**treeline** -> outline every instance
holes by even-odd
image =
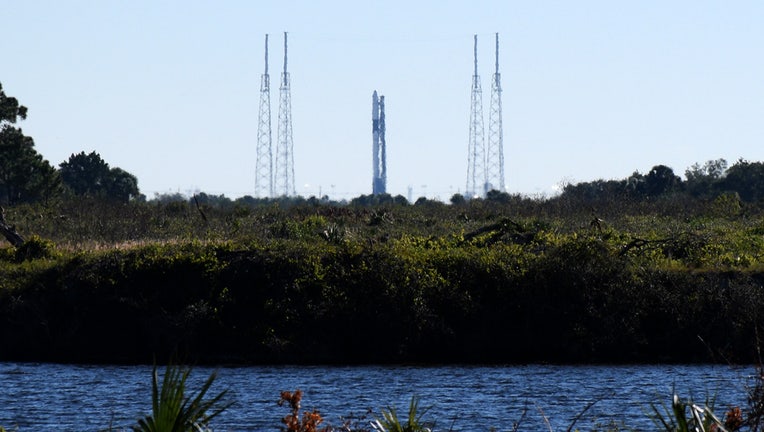
[[[146,197],[140,193],[137,177],[122,169],[110,166],[96,151],[74,153],[55,168],[34,149],[34,140],[15,125],[27,117],[28,109],[15,98],[7,95],[0,86],[0,206],[10,206],[24,204],[43,203],[75,197],[88,197],[124,203],[145,201]],[[600,180],[565,185],[560,196],[549,199],[566,199],[600,202],[616,199],[644,200],[671,194],[683,194],[694,198],[709,199],[725,193],[733,193],[746,202],[758,202],[764,198],[764,164],[741,159],[729,168],[724,158],[693,165],[685,171],[685,181],[675,174],[672,168],[657,164],[646,174],[636,172],[623,180]],[[163,202],[188,200],[223,208],[237,205],[250,207],[273,202],[299,204],[306,202],[313,204],[330,203],[329,197],[292,198],[271,200],[246,196],[233,200],[222,195],[218,196],[200,193],[196,196],[188,197],[178,194],[157,195],[153,200]],[[367,195],[354,198],[349,202],[334,203],[368,206],[375,205],[402,205],[409,204],[404,196]],[[497,191],[489,191],[486,200],[506,203],[519,199]],[[452,204],[461,205],[467,201],[462,195],[456,194],[449,199]],[[427,204],[427,198],[420,198],[413,204]]]
[[[495,193],[488,197],[451,205],[423,199],[413,206],[399,202],[339,204],[312,200],[280,200],[254,205],[221,206],[196,200],[117,203],[88,198],[65,200],[52,205],[16,206],[6,212],[28,239],[21,248],[0,248],[0,359],[87,362],[150,362],[178,355],[196,362],[225,363],[508,362],[748,362],[756,359],[758,318],[764,311],[763,293],[764,221],[760,205],[724,194],[708,200],[668,195],[647,200],[613,199],[613,205],[592,210],[591,202],[563,196],[545,201]]]
[[[730,167],[725,159],[709,160],[703,165],[696,163],[685,171],[685,180],[676,175],[672,168],[662,165],[656,165],[646,175],[636,172],[627,178],[619,180],[600,180],[566,185],[562,193],[572,198],[597,200],[625,198],[638,199],[647,199],[670,194],[685,194],[693,198],[709,199],[727,193],[734,193],[747,202],[758,202],[764,200],[764,164],[760,162],[753,162],[741,159]]]
[[[419,196],[412,204],[402,195],[381,194],[377,195],[361,195],[350,200],[334,201],[327,196],[264,198],[245,196],[233,199],[222,195],[212,195],[201,192],[190,197],[179,193],[158,195],[152,201],[165,204],[187,201],[191,205],[210,207],[220,210],[230,210],[236,208],[256,208],[262,206],[295,207],[306,206],[325,206],[354,208],[403,207],[411,205],[419,209],[426,207],[441,207],[446,203],[463,209],[470,201],[477,207],[495,205],[509,206],[515,213],[528,214],[528,209],[533,209],[531,213],[563,218],[586,212],[592,215],[616,216],[620,213],[655,211],[663,205],[662,213],[676,215],[710,213],[715,215],[740,213],[744,208],[750,210],[759,207],[764,201],[764,162],[752,162],[740,158],[730,167],[725,159],[709,160],[703,164],[694,164],[684,172],[685,180],[674,173],[673,169],[664,165],[656,165],[646,175],[636,171],[628,177],[616,180],[598,180],[566,184],[558,195],[533,197],[491,190],[482,198],[468,199],[457,192],[445,203]]]

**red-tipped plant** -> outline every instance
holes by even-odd
[[[329,432],[331,428],[327,427],[318,430],[318,427],[323,421],[323,419],[318,411],[314,410],[310,412],[303,412],[300,418],[301,401],[303,393],[299,388],[294,392],[282,391],[278,404],[281,406],[285,403],[288,403],[291,409],[291,413],[282,418],[282,422],[287,426],[281,431],[290,432]]]

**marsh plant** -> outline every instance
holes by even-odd
[[[187,394],[187,382],[191,370],[180,366],[168,365],[163,376],[161,388],[159,384],[159,376],[156,365],[153,370],[152,383],[152,414],[138,421],[137,425],[132,428],[134,432],[195,432],[208,431],[210,422],[217,416],[231,406],[233,402],[226,400],[227,389],[210,398],[205,398],[217,375],[213,372],[197,392]]]
[[[282,422],[286,426],[280,429],[284,432],[330,432],[332,429],[328,426],[318,430],[319,425],[324,421],[322,417],[318,411],[314,410],[310,412],[300,412],[303,392],[298,389],[294,392],[282,391],[278,405],[281,406],[287,403],[291,412],[282,418]]]
[[[409,406],[408,413],[408,418],[404,420],[399,419],[396,409],[391,407],[382,410],[382,418],[372,421],[372,430],[379,432],[429,432],[434,425],[433,423],[424,421],[424,415],[429,411],[430,407],[422,409],[419,404],[420,400],[417,396],[412,396]]]
[[[670,408],[664,405],[660,408],[654,404],[650,404],[653,412],[652,419],[658,429],[668,432],[728,432],[724,422],[713,413],[713,401],[707,401],[706,404],[698,404],[691,401],[693,400],[683,400],[674,392]]]

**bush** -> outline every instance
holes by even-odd
[[[29,238],[20,246],[15,250],[15,260],[19,262],[40,259],[54,258],[59,256],[55,244],[51,241],[34,235]]]

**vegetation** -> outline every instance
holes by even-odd
[[[419,398],[413,395],[409,406],[407,419],[402,421],[398,417],[396,409],[391,407],[382,411],[382,418],[371,422],[372,429],[377,432],[429,432],[434,425],[427,422],[423,419],[429,409],[421,409],[419,405]]]
[[[119,168],[111,168],[95,151],[88,154],[82,152],[78,154],[72,154],[69,160],[61,163],[59,172],[63,183],[71,192],[77,195],[82,195],[100,197],[126,203],[133,199],[140,198],[137,178],[131,174]]]
[[[649,199],[621,197],[582,199],[567,194],[543,200],[503,194],[451,205],[433,201],[412,205],[392,201],[353,205],[306,199],[242,202],[202,195],[193,199],[122,203],[86,196],[40,204],[17,205],[6,209],[6,220],[28,239],[24,246],[0,248],[0,340],[3,360],[39,360],[73,362],[162,362],[177,354],[196,362],[260,363],[467,362],[753,362],[758,319],[764,310],[762,254],[764,250],[762,206],[727,193],[703,199],[678,192]]]
[[[17,121],[25,119],[27,115],[27,108],[19,104],[17,99],[6,95],[0,84],[0,156],[0,201],[0,205],[39,201],[43,201],[55,195],[60,189],[60,181],[54,168],[35,151],[33,139],[24,135],[21,129],[14,126]]]
[[[161,388],[158,383],[158,372],[155,366],[152,375],[152,414],[143,419],[139,420],[133,431],[138,432],[194,432],[206,430],[211,421],[218,415],[226,410],[233,403],[224,401],[227,392],[226,389],[210,399],[204,399],[216,377],[214,373],[206,380],[195,396],[185,394],[187,381],[190,374],[190,369],[177,366],[169,365],[164,373]]]
[[[60,164],[60,170],[57,170],[34,149],[34,141],[31,137],[24,135],[22,129],[14,126],[18,121],[26,119],[28,110],[25,106],[19,104],[18,99],[6,95],[0,84],[0,205],[14,205],[22,203],[48,202],[53,199],[65,197],[69,193],[80,195],[92,195],[124,202],[140,198],[136,177],[120,168],[110,168],[96,152],[73,154],[69,160]]]
[[[701,405],[680,399],[678,395],[674,393],[670,409],[665,407],[661,410],[654,404],[651,405],[654,415],[653,420],[658,428],[667,432],[688,432],[695,431],[704,432],[715,431],[726,432],[725,423],[716,416],[713,411],[713,404],[708,403]],[[729,420],[728,423],[732,424],[733,420]],[[736,423],[734,426],[741,426]]]
[[[290,413],[282,418],[282,422],[285,426],[281,431],[288,432],[328,432],[332,429],[328,426],[319,430],[318,427],[324,421],[319,412],[315,410],[311,412],[304,412],[300,413],[301,406],[301,402],[303,394],[298,388],[295,392],[282,391],[277,405],[281,406],[286,402],[290,408]]]

